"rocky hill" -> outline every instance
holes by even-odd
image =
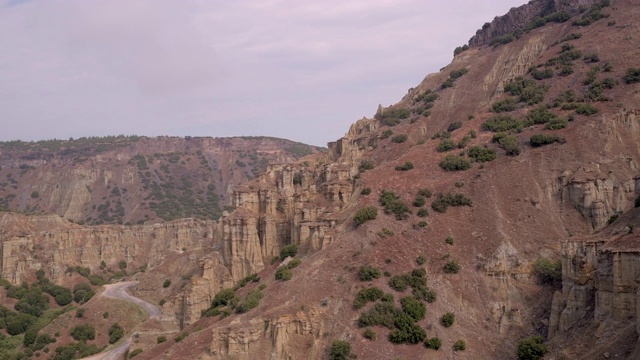
[[[474,358],[503,359],[551,359],[638,358],[638,288],[640,239],[633,232],[640,223],[640,146],[640,59],[638,50],[640,7],[635,1],[533,1],[486,25],[468,45],[457,49],[453,62],[413,87],[399,102],[353,124],[344,137],[329,145],[329,151],[292,162],[268,166],[265,172],[228,193],[234,210],[217,221],[184,219],[161,224],[82,226],[50,216],[2,215],[2,277],[15,284],[33,280],[39,268],[59,284],[73,280],[75,266],[88,267],[91,273],[115,279],[123,276],[141,281],[134,294],[162,307],[162,317],[135,330],[133,347],[142,350],[139,359],[346,359],[351,354],[363,359]],[[120,263],[145,270],[109,276]]]
[[[32,214],[45,214],[54,213],[80,224],[96,225],[105,224],[138,224],[189,217],[217,220],[229,202],[229,195],[232,188],[252,178],[266,169],[268,164],[286,162],[317,152],[319,148],[282,139],[265,137],[197,138],[119,136],[113,137],[28,142],[16,141],[0,143],[0,209]]]

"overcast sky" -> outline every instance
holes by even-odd
[[[0,140],[29,140],[126,134],[147,135],[212,136],[263,135],[280,137],[322,146],[344,135],[350,124],[364,116],[372,116],[380,103],[386,106],[396,102],[429,73],[437,71],[451,61],[454,48],[465,43],[482,24],[527,1],[521,0],[345,0],[334,1],[234,0],[0,0]]]

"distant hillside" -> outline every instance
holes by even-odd
[[[291,161],[321,150],[317,147],[278,138],[262,137],[211,138],[201,137],[163,137],[113,136],[31,142],[13,141],[0,143],[0,209],[22,212],[28,214],[55,213],[81,224],[130,224],[190,217],[206,219],[218,219],[228,201],[229,189],[250,179],[266,169],[268,164]]]

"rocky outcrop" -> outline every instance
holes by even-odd
[[[120,260],[124,260],[133,268],[144,265],[153,266],[162,262],[168,252],[186,249],[196,249],[213,248],[214,239],[219,239],[217,223],[192,219],[179,220],[162,224],[133,226],[109,226],[83,227],[69,223],[56,216],[30,217],[8,213],[0,215],[0,222],[13,229],[0,237],[0,266],[2,278],[16,284],[26,280],[29,273],[41,268],[46,270],[47,276],[57,283],[61,282],[67,268],[75,266],[87,267],[95,271],[103,260],[106,266],[116,269]]]
[[[302,358],[319,359],[324,349],[321,346],[321,338],[323,331],[323,323],[315,310],[309,311],[283,315],[265,319],[259,317],[248,319],[238,318],[223,327],[213,327],[212,332],[212,339],[209,349],[210,355],[215,359],[221,358],[239,360],[266,359],[279,360],[289,360]]]
[[[562,292],[555,294],[549,326],[549,337],[568,331],[581,322],[592,321],[603,326],[622,326],[630,322],[635,323],[640,335],[640,323],[638,314],[640,301],[640,236],[630,233],[616,236],[612,240],[601,237],[565,241],[562,245],[562,261],[563,287]]]
[[[512,9],[505,15],[496,17],[492,22],[486,24],[480,29],[476,33],[469,41],[469,46],[480,46],[489,44],[492,39],[501,36],[524,30],[528,25],[538,18],[557,12],[566,12],[572,15],[579,13],[582,8],[601,2],[599,0],[533,0],[524,5]]]

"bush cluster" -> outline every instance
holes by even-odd
[[[555,143],[559,143],[562,144],[566,142],[566,139],[562,137],[555,135],[535,134],[530,137],[530,145],[533,147],[540,147],[546,145]]]
[[[404,165],[399,165],[395,167],[395,170],[398,171],[408,171],[414,168],[414,166],[412,162],[408,161],[403,164]]]
[[[447,208],[450,206],[456,207],[459,206],[472,206],[472,199],[468,198],[463,194],[453,194],[449,193],[445,194],[439,193],[437,197],[431,204],[432,209],[437,212],[442,213],[446,212]]]
[[[483,163],[495,160],[497,157],[495,150],[484,146],[474,146],[468,149],[468,156],[475,162]]]
[[[519,360],[538,360],[543,358],[548,351],[547,347],[544,343],[544,339],[540,336],[535,336],[523,339],[519,342],[517,354]]]
[[[379,202],[384,208],[385,214],[394,214],[397,220],[402,220],[407,218],[411,212],[411,211],[406,203],[402,201],[398,195],[391,191],[383,190],[379,198]]]
[[[468,170],[471,166],[470,161],[461,156],[453,155],[447,155],[438,165],[444,170],[448,172],[453,171],[461,171]]]
[[[355,225],[358,226],[365,223],[365,222],[376,219],[377,215],[377,208],[373,206],[367,206],[358,210],[354,216],[354,220],[353,220]]]
[[[367,264],[360,267],[358,272],[358,276],[360,281],[370,281],[374,279],[380,278],[382,274],[380,269],[376,267]]]

